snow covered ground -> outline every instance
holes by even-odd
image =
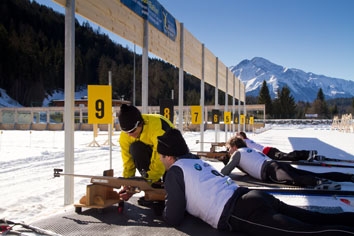
[[[0,198],[0,218],[29,223],[53,214],[73,211],[73,206],[64,206],[64,177],[53,178],[53,168],[64,168],[64,131],[18,131],[0,130],[0,187],[1,191]],[[258,134],[247,133],[250,138],[264,145],[274,146],[283,151],[290,151],[294,149],[316,149],[319,153],[328,157],[354,160],[354,133],[345,133],[333,130],[328,126],[273,126],[268,130]],[[108,145],[103,145],[108,139],[107,132],[101,132],[96,139],[100,146],[88,146],[94,140],[93,132],[81,131],[75,131],[75,173],[89,175],[102,175],[103,170],[110,169],[110,149]],[[122,170],[120,148],[117,141],[120,132],[115,132],[113,137],[112,156],[112,166],[116,176],[120,176]],[[191,150],[191,151],[200,151],[202,146],[195,141],[200,140],[200,132],[185,132],[184,136]],[[74,178],[75,184],[75,203],[86,193],[85,192],[89,179],[79,178]],[[207,130],[204,134],[204,141],[209,142],[215,142],[215,130]],[[283,198],[291,204],[307,204],[309,199],[299,198]],[[232,135],[219,132],[219,141],[223,141]],[[211,162],[217,169],[221,169],[223,165],[221,162]],[[354,189],[354,184],[347,183],[347,189]],[[208,152],[210,145],[204,143],[204,150]],[[324,167],[315,171],[329,171]],[[352,174],[354,169],[348,169]]]

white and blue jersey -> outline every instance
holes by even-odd
[[[208,163],[198,159],[187,159],[180,159],[175,162],[167,173],[166,176],[165,185],[167,193],[166,212],[167,220],[171,218],[172,222],[177,216],[178,219],[185,210],[192,215],[203,220],[216,229],[225,205],[238,187],[238,185],[227,176],[224,176]],[[184,188],[180,186],[184,184]],[[180,193],[183,192],[183,197]],[[179,208],[184,208],[183,211]]]

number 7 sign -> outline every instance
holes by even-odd
[[[191,108],[191,123],[194,124],[201,124],[202,122],[202,110],[201,106],[193,106],[189,107]]]
[[[109,85],[88,85],[88,123],[91,124],[111,124],[112,122],[112,87]]]

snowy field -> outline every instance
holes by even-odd
[[[41,219],[53,214],[73,211],[74,206],[64,206],[64,177],[53,178],[53,168],[64,168],[64,131],[17,131],[1,130],[0,135],[0,187],[1,191],[0,198],[0,218],[28,223]],[[329,157],[354,160],[354,133],[347,133],[331,130],[329,126],[318,127],[314,126],[274,126],[267,130],[258,134],[248,133],[249,138],[267,146],[273,146],[287,152],[296,149],[303,149],[318,150],[319,154]],[[75,174],[96,175],[102,175],[103,170],[110,169],[110,145],[104,145],[108,139],[107,132],[103,132],[95,139],[101,146],[88,146],[94,140],[93,132],[75,131]],[[122,169],[120,151],[117,140],[120,132],[115,132],[113,137],[112,156],[112,166],[114,170],[115,176],[120,176]],[[201,139],[199,132],[185,132],[184,136],[191,151],[199,151],[203,148],[196,142]],[[86,186],[90,179],[74,178],[75,184],[75,203],[85,194]],[[214,130],[206,130],[204,134],[204,151],[208,151],[210,146],[207,142],[214,142],[216,135]],[[309,203],[309,199],[303,198],[287,197],[283,199],[294,205],[305,205]],[[217,135],[219,141],[223,142],[233,134],[221,132]],[[220,162],[211,162],[219,171],[224,165]],[[335,169],[320,167],[314,171],[332,171]],[[344,183],[346,189],[354,190],[354,184]],[[354,167],[344,170],[353,173]]]

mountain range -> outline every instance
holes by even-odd
[[[354,97],[354,81],[347,80],[319,75],[309,72],[305,72],[299,69],[287,68],[273,63],[268,60],[261,57],[256,57],[250,60],[244,60],[235,66],[230,67],[230,69],[235,75],[238,78],[245,84],[246,92],[246,96],[258,96],[264,80],[266,81],[271,98],[273,99],[277,97],[277,91],[286,86],[288,86],[295,101],[313,102],[316,98],[319,90],[321,87],[326,99],[343,98]]]
[[[277,94],[277,90],[285,86],[288,86],[295,101],[313,102],[316,98],[319,90],[321,87],[326,99],[343,98],[349,98],[354,97],[354,82],[352,81],[336,78],[329,77],[322,75],[318,75],[311,72],[307,73],[299,69],[291,69],[280,66],[260,57],[256,57],[250,60],[245,59],[235,66],[230,67],[230,70],[245,84],[246,92],[246,96],[258,96],[263,82],[266,81],[272,99],[276,98]],[[17,107],[21,106],[18,102],[9,97],[6,93],[6,91],[0,88],[0,107]],[[50,97],[50,99],[47,98],[43,105],[48,106],[48,101],[54,97]]]

